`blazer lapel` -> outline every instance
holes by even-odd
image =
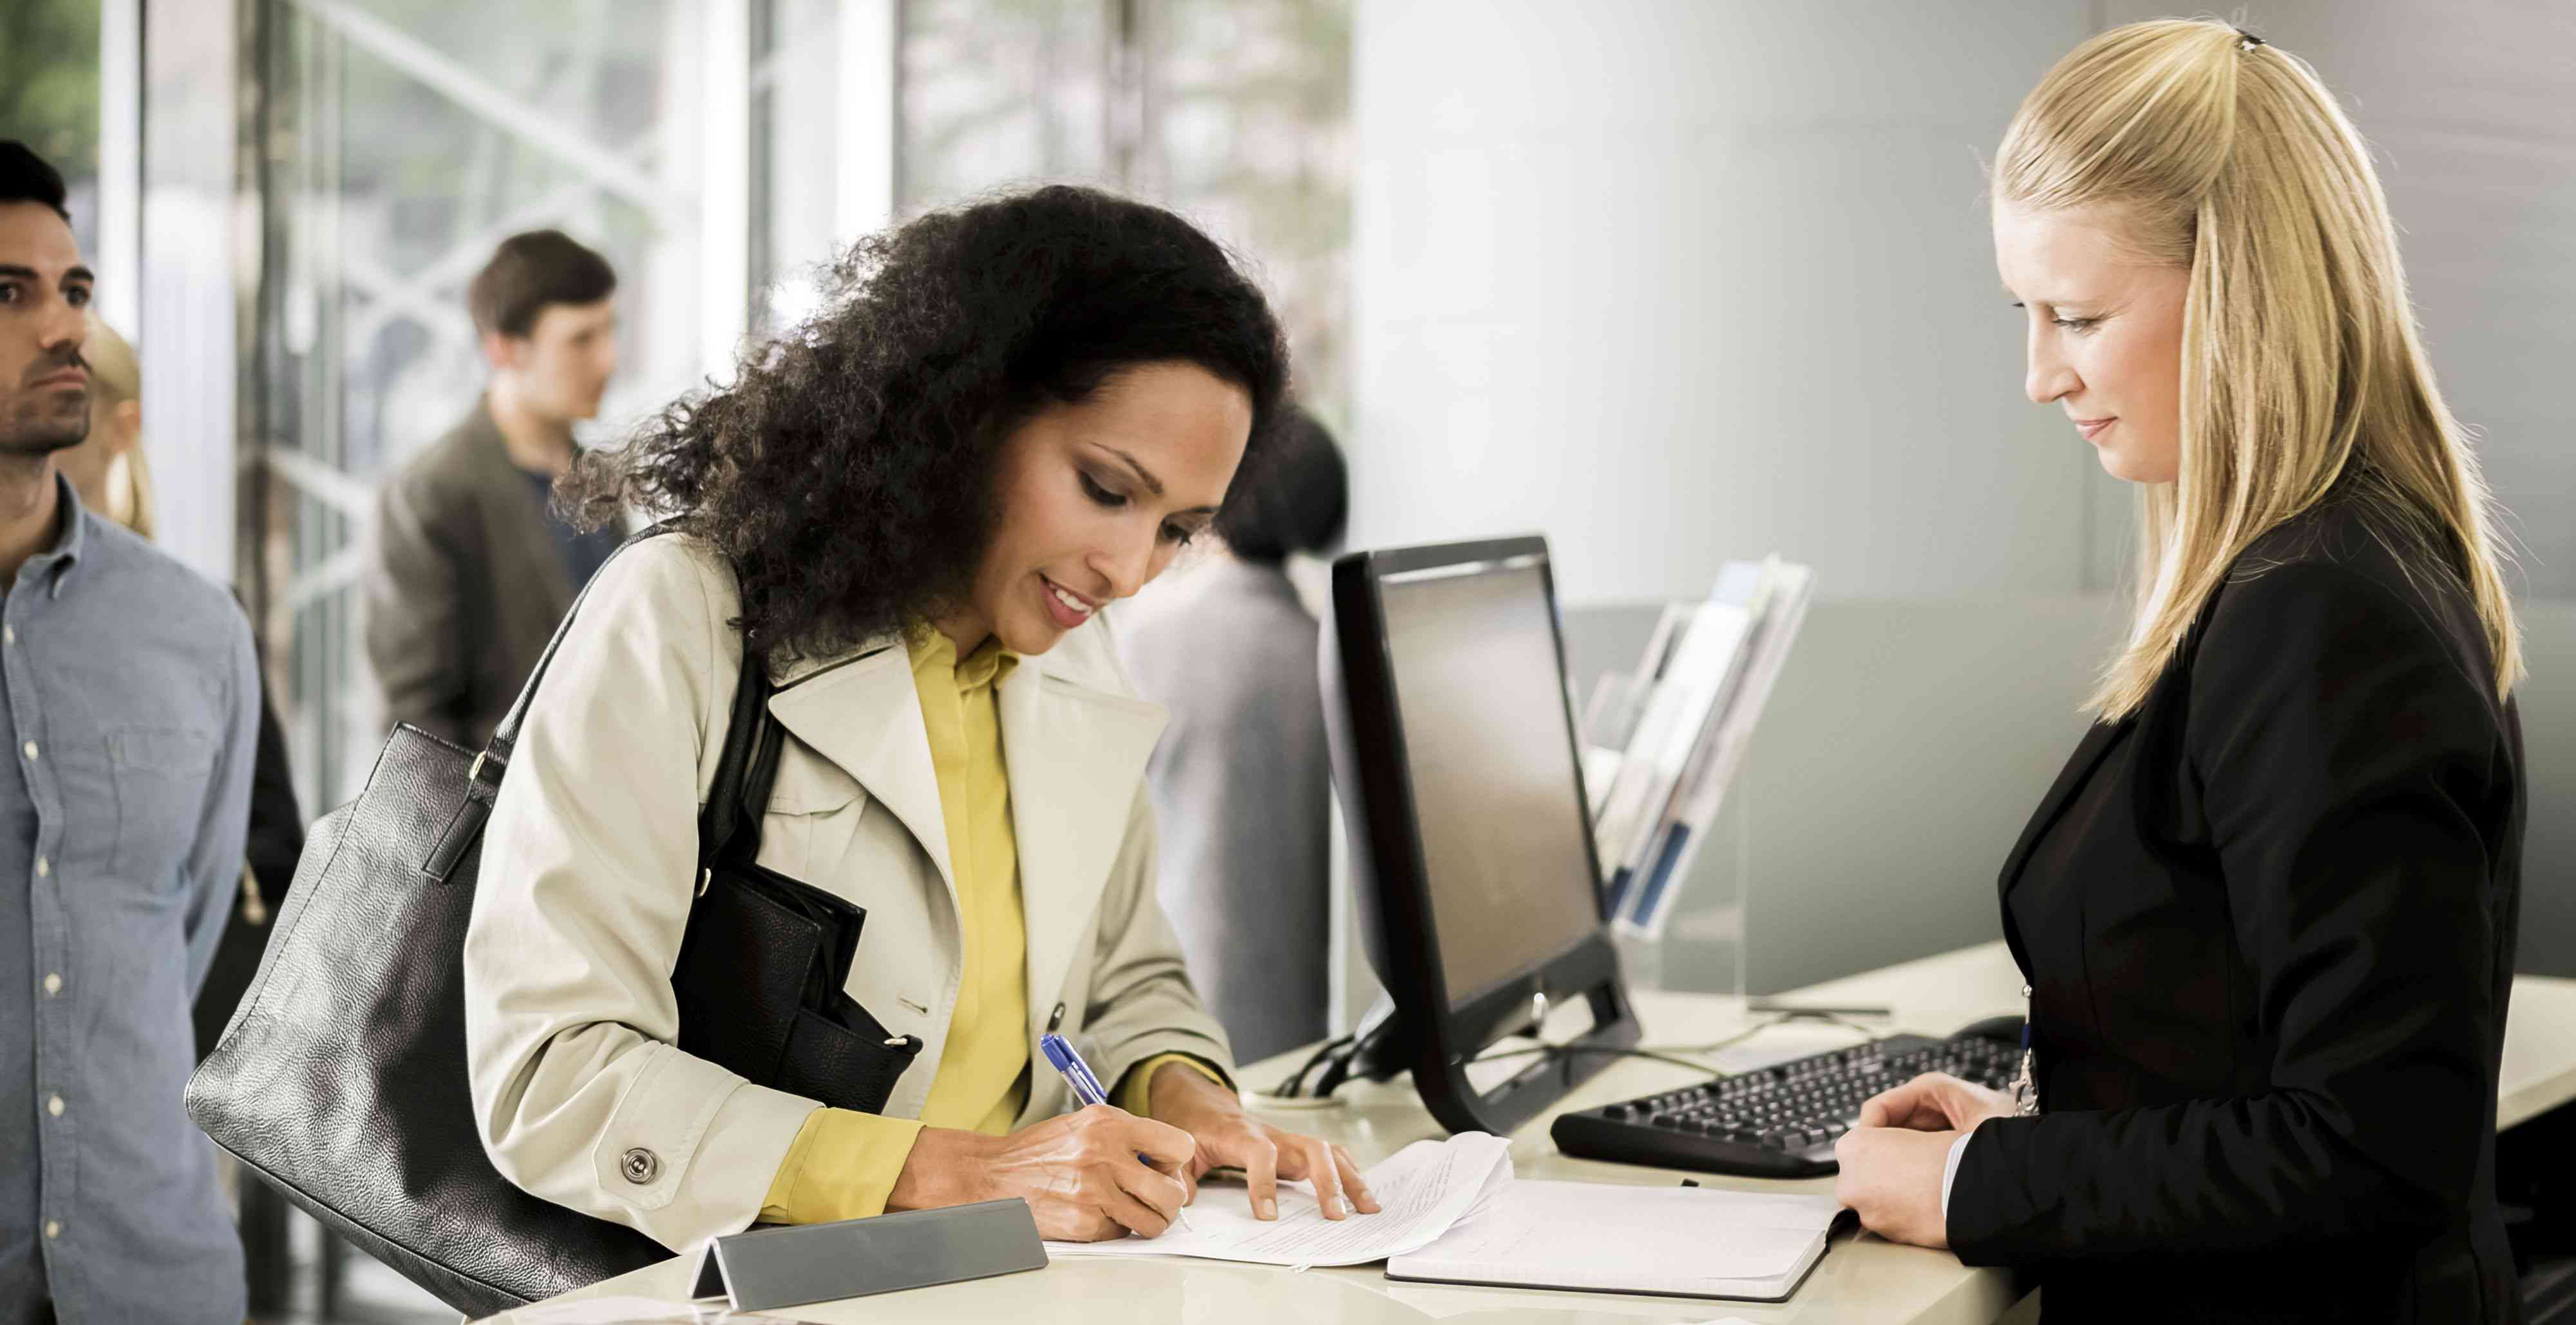
[[[1026,920],[1029,1013],[1033,1029],[1042,1029],[1118,854],[1150,754],[1168,718],[1159,705],[1099,691],[1044,673],[1042,657],[1025,659],[1002,684],[998,698]]]
[[[2063,812],[2073,797],[2084,785],[2127,724],[2125,720],[2117,724],[2096,723],[2087,732],[2038,807],[2008,857],[1999,878],[1999,895],[2009,896],[2036,845]]]
[[[894,814],[920,843],[946,883],[953,906],[956,888],[937,781],[907,651],[891,636],[872,641],[846,658],[793,668],[769,700],[770,713],[815,751],[854,777],[874,800]]]

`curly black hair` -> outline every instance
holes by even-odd
[[[620,449],[585,453],[557,487],[557,508],[582,528],[599,528],[628,504],[667,515],[723,552],[738,575],[742,607],[736,624],[756,646],[821,657],[962,603],[997,524],[997,465],[1001,441],[1049,403],[1081,403],[1124,368],[1186,361],[1246,391],[1253,407],[1250,441],[1215,528],[1225,534],[1282,412],[1289,370],[1285,339],[1261,292],[1220,246],[1173,212],[1088,188],[1057,185],[929,214],[853,245],[830,266],[822,312],[745,355],[732,385],[681,397]]]

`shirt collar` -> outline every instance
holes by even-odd
[[[997,685],[1017,664],[1021,656],[1003,646],[997,637],[989,637],[962,660],[957,658],[955,643],[943,632],[925,623],[916,622],[904,632],[904,639],[916,677],[944,673],[951,677],[960,694],[970,694],[980,689]]]
[[[49,597],[58,598],[65,578],[85,550],[84,512],[73,483],[57,469],[54,475],[61,521],[60,531],[51,547],[30,557],[20,573],[21,582],[26,581],[31,571],[45,578]]]

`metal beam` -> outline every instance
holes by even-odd
[[[594,183],[658,215],[676,202],[660,181],[637,170],[610,149],[560,125],[561,117],[525,102],[442,53],[343,0],[290,0],[296,7],[371,54],[479,116],[589,177]]]
[[[562,185],[535,201],[454,242],[436,259],[406,276],[392,277],[404,298],[373,303],[352,320],[345,333],[345,344],[364,345],[396,316],[466,280],[490,257],[491,250],[507,237],[548,222],[561,223],[572,208],[590,194],[595,185],[585,181]],[[649,129],[620,156],[640,166],[650,154],[656,137]]]
[[[185,4],[151,4],[144,10],[140,44],[146,81],[141,120],[141,299],[134,339],[153,356],[143,404],[143,444],[162,491],[186,496],[159,510],[158,542],[182,562],[220,585],[233,583],[237,550],[236,459],[246,314],[247,251],[238,227],[257,233],[260,199],[242,193],[241,159],[249,131],[241,81],[246,60],[243,0],[195,0]]]
[[[371,483],[306,454],[273,445],[261,452],[261,459],[275,474],[314,499],[327,505],[356,522],[372,521],[376,489]]]
[[[839,104],[836,138],[838,168],[832,238],[836,244],[845,244],[891,225],[897,206],[900,0],[840,0],[837,82]]]
[[[702,24],[697,108],[699,197],[697,271],[700,294],[698,310],[698,373],[729,376],[750,320],[750,23],[747,0],[699,0]]]

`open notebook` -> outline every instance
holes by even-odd
[[[1692,1187],[1654,1187],[1518,1180],[1493,1190],[1480,1205],[1436,1240],[1388,1260],[1389,1279],[1771,1301],[1785,1300],[1824,1254],[1839,1208],[1831,1196],[1747,1193]]]

